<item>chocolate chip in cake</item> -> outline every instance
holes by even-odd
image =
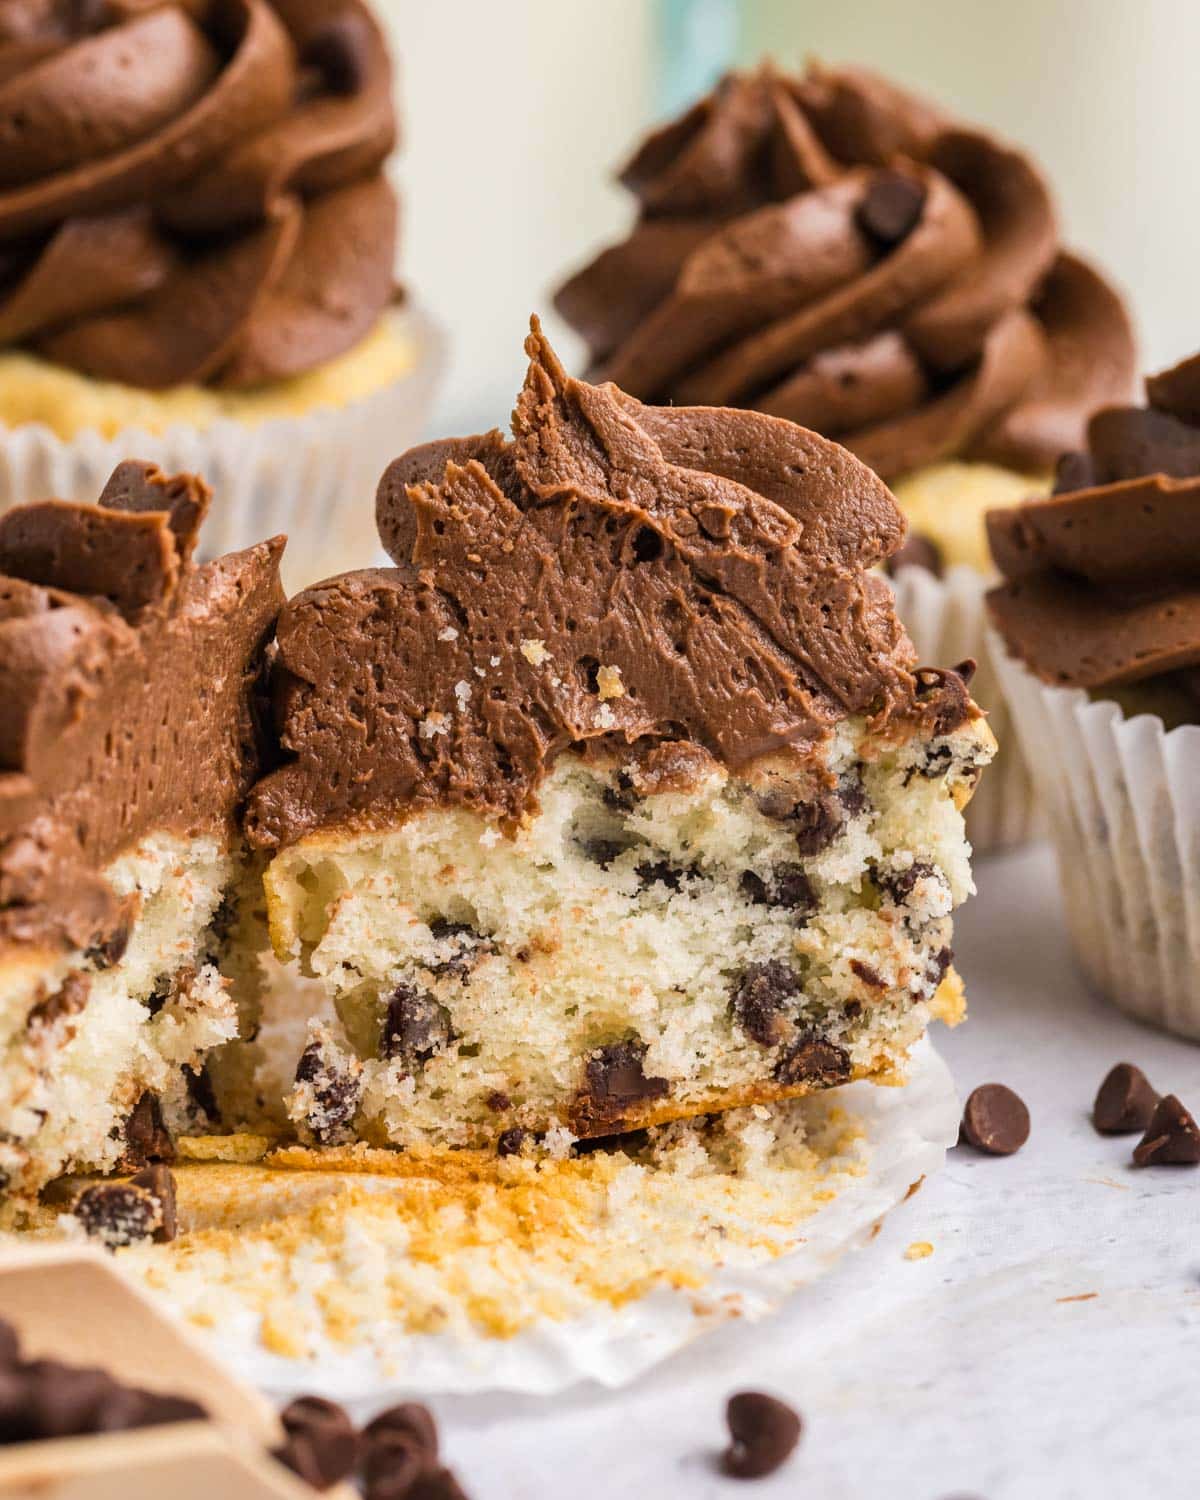
[[[85,1188],[76,1199],[71,1212],[88,1236],[113,1249],[152,1239],[164,1225],[163,1204],[157,1195],[143,1186],[131,1183],[105,1182]]]
[[[666,1096],[669,1090],[668,1080],[647,1076],[644,1070],[645,1045],[638,1040],[627,1040],[600,1047],[587,1058],[585,1066],[585,1086],[578,1110],[584,1118],[611,1122],[619,1119],[633,1107]]]
[[[768,880],[749,870],[743,872],[740,883],[743,893],[755,903],[794,911],[806,915],[817,909],[818,901],[810,881],[800,864],[785,862],[771,868]]]
[[[435,975],[450,974],[465,980],[483,952],[495,952],[495,946],[491,939],[467,923],[438,919],[430,923],[430,933],[435,942],[452,944],[452,951],[448,957],[426,963],[425,967]]]
[[[299,1060],[295,1075],[296,1089],[293,1095],[293,1106],[297,1108],[303,1124],[318,1145],[334,1144],[348,1132],[358,1108],[363,1088],[361,1064],[353,1057],[336,1046],[329,1035],[322,1030],[309,1041]]]
[[[605,869],[609,868],[613,862],[631,846],[616,839],[595,837],[578,840],[579,847],[589,861]]]
[[[485,1102],[488,1109],[494,1113],[502,1113],[511,1108],[512,1101],[509,1095],[501,1090],[494,1090],[487,1097]]]
[[[274,1451],[274,1456],[305,1482],[320,1490],[329,1488],[352,1475],[359,1464],[360,1439],[353,1423],[344,1409],[335,1402],[314,1396],[304,1396],[291,1401],[279,1415],[286,1435],[284,1444]]]
[[[499,1156],[504,1157],[519,1155],[528,1136],[528,1132],[522,1128],[514,1127],[502,1132],[497,1141],[497,1151]]]
[[[147,1090],[142,1093],[125,1123],[124,1130],[124,1148],[119,1165],[121,1170],[132,1171],[154,1162],[174,1162],[176,1154],[172,1138],[165,1124],[157,1095]]]
[[[953,962],[954,956],[953,949],[947,945],[932,954],[927,972],[927,977],[932,988],[936,990],[941,983]]]
[[[197,1071],[187,1065],[182,1069],[189,1113],[196,1124],[205,1126],[211,1129],[219,1126],[221,1122],[220,1110],[208,1065],[204,1062]]]
[[[970,719],[975,709],[968,688],[962,677],[953,669],[921,668],[915,674],[917,685],[916,696],[927,716],[930,733],[935,736],[949,735]]]
[[[363,1431],[365,1493],[370,1500],[408,1500],[419,1484],[433,1481],[444,1472],[440,1466],[437,1428],[433,1416],[424,1405],[409,1402],[396,1405],[379,1414]]]
[[[903,567],[914,567],[923,569],[936,578],[942,578],[944,571],[944,561],[942,552],[937,543],[925,533],[910,529],[899,549],[888,558],[885,564],[885,572],[894,578]]]
[[[860,959],[851,959],[848,964],[852,972],[859,980],[870,988],[878,990],[883,990],[887,988],[887,982],[873,966]]]
[[[775,1066],[774,1075],[778,1082],[789,1087],[812,1082],[825,1087],[848,1080],[851,1073],[850,1056],[844,1049],[812,1030],[808,1030],[784,1050]]]
[[[808,802],[796,804],[790,821],[794,823],[797,850],[802,857],[811,857],[820,853],[831,845],[843,827],[844,819],[842,810],[832,797],[822,796]]]
[[[1158,1100],[1143,1137],[1133,1151],[1133,1163],[1140,1167],[1156,1165],[1195,1165],[1200,1163],[1200,1128],[1191,1114],[1176,1095],[1169,1094]]]
[[[1119,1063],[1111,1069],[1102,1082],[1095,1099],[1092,1118],[1096,1130],[1103,1134],[1120,1134],[1144,1132],[1149,1125],[1160,1097],[1139,1068],[1129,1063]]]
[[[730,1476],[742,1479],[762,1478],[774,1472],[791,1456],[801,1437],[803,1424],[800,1415],[787,1403],[761,1392],[747,1391],[730,1396],[726,1408],[726,1420],[731,1440],[721,1459],[723,1471]]]
[[[175,1239],[178,1232],[177,1198],[175,1177],[169,1167],[162,1163],[155,1163],[144,1168],[129,1179],[129,1186],[145,1191],[158,1201],[160,1208],[160,1223],[152,1235],[156,1243],[166,1243]]]
[[[870,800],[866,791],[861,766],[843,774],[839,779],[836,791],[836,797],[847,814],[852,817],[858,816],[867,809]]]
[[[733,990],[732,1005],[735,1021],[750,1038],[764,1047],[778,1046],[794,1035],[795,1027],[791,1015],[795,1008],[795,1002],[802,993],[802,981],[797,971],[780,960],[773,959],[749,965],[741,974]]]
[[[915,861],[903,870],[886,870],[876,867],[871,871],[874,882],[897,906],[906,904],[919,881],[937,877],[939,873],[933,864],[925,861]]]
[[[132,912],[125,911],[110,930],[98,936],[94,942],[85,950],[84,956],[94,969],[102,971],[115,966],[123,957],[127,950],[132,930]]]
[[[1002,1084],[990,1083],[975,1088],[967,1099],[962,1119],[961,1139],[981,1153],[991,1155],[1010,1155],[1019,1150],[1027,1141],[1030,1133],[1030,1116],[1026,1105],[1014,1091]]]
[[[90,976],[76,970],[67,976],[58,990],[36,1004],[29,1013],[27,1024],[30,1029],[49,1028],[80,1013],[85,1009],[90,997],[92,981]]]
[[[664,859],[656,861],[639,863],[636,867],[636,873],[640,883],[647,887],[660,882],[672,891],[680,891],[685,875],[692,876],[696,873],[694,869],[685,870],[672,864],[669,860]]]
[[[381,1056],[387,1060],[400,1059],[408,1069],[418,1069],[447,1047],[453,1038],[448,1011],[432,995],[411,985],[403,983],[396,987],[388,1000],[381,1035]]]

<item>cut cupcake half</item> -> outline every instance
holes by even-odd
[[[127,463],[118,468],[95,506],[53,500],[17,508],[0,519],[0,693],[6,706],[0,736],[0,1197],[15,1206],[63,1170],[141,1165],[171,1152],[171,1127],[190,1128],[216,1114],[203,1066],[208,1053],[237,1037],[254,999],[253,928],[261,923],[261,877],[238,829],[239,807],[262,765],[253,701],[273,620],[283,599],[277,576],[282,539],[197,567],[191,555],[210,494],[198,479],[166,477],[150,465]]]
[[[272,855],[265,882],[275,952],[323,982],[337,1020],[314,1023],[288,1103],[294,1125],[310,1141],[519,1148],[532,1135],[597,1136],[869,1077],[895,1076],[933,1013],[956,1020],[963,1003],[952,965],[952,910],[972,889],[961,809],[994,745],[958,671],[918,672],[883,583],[868,571],[899,544],[904,526],[884,484],[838,446],[781,420],[742,411],[646,408],[616,390],[568,379],[535,324],[511,442],[496,433],[419,449],[394,464],[379,488],[378,523],[397,567],[342,576],[297,597],[281,616],[272,692],[287,763],[261,781],[249,803],[249,839]]]

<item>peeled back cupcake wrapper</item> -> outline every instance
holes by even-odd
[[[1037,838],[1043,830],[1036,800],[1036,789],[1013,728],[1002,685],[992,661],[984,599],[990,582],[972,567],[953,566],[942,579],[921,567],[903,567],[891,582],[898,613],[916,647],[921,666],[949,666],[971,657],[977,661],[977,673],[971,685],[974,699],[987,711],[989,725],[1000,747],[965,811],[968,836],[976,856],[1018,846]]]
[[[1006,653],[998,635],[988,632],[992,654],[1049,821],[1061,873],[1068,926],[1081,967],[1090,983],[1128,1014],[1191,1039],[1200,1041],[1200,726],[1186,725],[1168,732],[1159,718],[1147,714],[1127,719],[1115,702],[1090,700],[1083,690],[1048,686]]]
[[[254,426],[223,418],[203,428],[176,424],[157,434],[131,428],[109,438],[88,430],[67,441],[39,423],[0,432],[0,514],[16,505],[51,497],[92,502],[119,463],[131,456],[157,463],[165,472],[202,474],[215,493],[202,541],[208,558],[247,547],[277,533],[289,536],[282,572],[289,592],[340,571],[370,564],[378,551],[370,497],[389,459],[421,438],[443,363],[443,338],[435,324],[416,310],[407,310],[403,322],[418,348],[414,365],[401,379],[343,408],[317,408],[301,416],[270,419]]]

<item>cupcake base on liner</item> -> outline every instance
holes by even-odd
[[[1068,926],[1079,963],[1090,984],[1130,1016],[1189,1039],[1200,1041],[1200,726],[1186,725],[1167,731],[1161,719],[1145,714],[1128,719],[1114,701],[1092,701],[1083,690],[1047,685],[1006,652],[999,636],[990,632],[991,653],[1046,814],[1060,870]]]
[[[407,309],[396,317],[398,336],[412,341],[414,358],[405,376],[341,407],[317,406],[300,414],[247,423],[222,417],[203,427],[176,423],[159,432],[131,426],[109,437],[88,429],[67,440],[40,422],[0,428],[0,513],[19,504],[51,497],[92,502],[119,461],[132,457],[156,463],[167,472],[196,472],[214,489],[214,500],[200,542],[204,557],[236,551],[282,531],[290,538],[281,570],[288,593],[319,579],[373,562],[378,550],[373,501],[378,480],[391,458],[422,438],[443,363],[443,338],[435,324],[417,309]]]
[[[955,565],[941,579],[922,567],[902,567],[891,581],[898,614],[917,648],[921,665],[950,667],[969,657],[977,661],[977,673],[972,685],[973,698],[988,712],[988,722],[999,747],[965,811],[967,833],[976,856],[1016,847],[1040,836],[1044,831],[1036,800],[1036,788],[1015,735],[1002,684],[992,660],[984,600],[990,581],[970,566]]]
[[[948,1071],[926,1040],[914,1050],[905,1088],[855,1084],[797,1101],[739,1110],[708,1121],[681,1122],[569,1155],[569,1137],[538,1160],[479,1152],[396,1153],[360,1147],[315,1152],[250,1136],[182,1140],[177,1173],[181,1234],[172,1244],[134,1246],[115,1252],[116,1267],[205,1334],[214,1352],[281,1401],[304,1391],[374,1407],[403,1395],[511,1391],[548,1394],[587,1380],[618,1387],[729,1319],[762,1317],[872,1236],[879,1220],[940,1164],[958,1134],[959,1104]],[[45,1234],[71,1226],[59,1206],[45,1205]]]

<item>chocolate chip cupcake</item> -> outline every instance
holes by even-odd
[[[136,0],[72,4],[35,0],[0,12],[0,510],[51,492],[90,502],[115,464],[132,452],[205,474],[217,496],[204,543],[216,553],[282,529],[295,537],[288,562],[295,583],[370,557],[374,541],[341,506],[374,482],[401,431],[416,434],[424,419],[436,359],[428,326],[398,303],[394,279],[396,203],[382,168],[396,138],[390,63],[379,28],[362,0],[205,0],[149,6]]]
[[[979,659],[975,690],[1005,745],[1007,729],[986,655],[982,596],[991,572],[984,531],[986,509],[1048,491],[1054,460],[1081,442],[1087,417],[1097,407],[1130,395],[1134,369],[1133,339],[1121,301],[1096,272],[1061,248],[1053,200],[1039,170],[1023,153],[862,70],[812,68],[799,78],[765,66],[750,74],[731,74],[680,118],[649,136],[620,176],[639,202],[639,220],[627,240],[604,251],[560,289],[556,307],[589,343],[593,373],[646,401],[743,406],[789,419],[837,440],[890,483],[910,525],[910,543],[892,560],[900,613],[925,661]],[[973,842],[980,850],[1021,842],[1032,828],[1028,782],[1017,758],[1002,753],[967,818]]]
[[[951,963],[951,911],[972,889],[961,809],[995,747],[960,672],[918,671],[877,565],[900,544],[904,522],[879,477],[834,444],[776,417],[736,410],[655,407],[567,376],[535,324],[511,441],[497,432],[417,448],[391,466],[377,492],[380,535],[396,567],[341,576],[293,598],[281,618],[272,682],[277,727],[289,760],[254,789],[246,821],[250,841],[273,856],[265,878],[276,953],[324,982],[338,1019],[313,1026],[288,1104],[305,1140],[516,1148],[532,1133],[596,1136],[865,1078],[894,1077],[932,1015],[957,1020],[963,996]]]
[[[1085,449],[1062,459],[1053,497],[988,515],[992,553],[1005,581],[988,596],[997,666],[1051,826],[1062,879],[1068,923],[1080,963],[1094,986],[1135,1017],[1200,1040],[1200,355],[1147,381],[1148,406],[1106,409],[1091,419]]]
[[[255,699],[267,639],[283,598],[278,577],[282,538],[200,566],[191,558],[210,492],[189,475],[168,479],[151,465],[128,463],[117,469],[95,505],[53,500],[13,508],[0,518],[0,896],[0,1206],[12,1209],[65,1169],[136,1167],[170,1157],[170,1125],[212,1127],[204,1058],[235,1036],[254,997],[253,928],[262,889],[237,825],[241,802],[262,768]]]

